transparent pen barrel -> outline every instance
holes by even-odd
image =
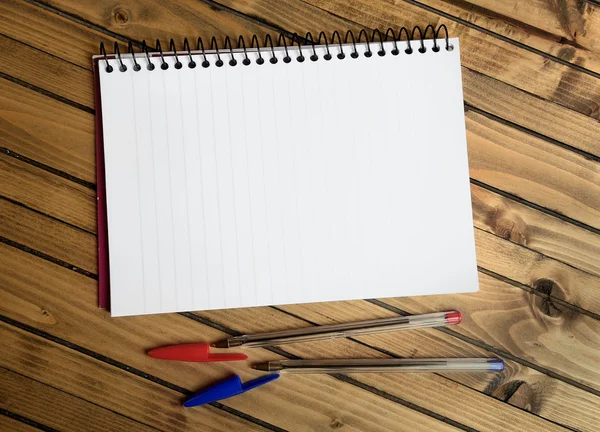
[[[250,348],[303,342],[307,342],[345,337],[351,337],[363,335],[442,326],[454,323],[447,318],[459,312],[445,312],[411,316],[402,316],[377,320],[364,321],[313,327],[252,335],[244,335],[234,339],[239,340],[239,345]],[[236,346],[236,343],[229,346]]]
[[[289,360],[269,362],[269,370],[295,374],[302,373],[376,373],[397,373],[438,372],[490,372],[503,370],[504,364],[501,359],[473,358],[465,359],[379,359],[374,361],[369,359],[349,360]]]

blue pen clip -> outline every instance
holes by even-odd
[[[241,394],[279,378],[279,374],[273,374],[269,375],[266,375],[243,384],[242,383],[240,377],[236,375],[228,379],[211,386],[189,398],[184,403],[184,407],[192,407],[209,403],[228,398],[236,395]]]

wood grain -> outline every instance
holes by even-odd
[[[485,75],[463,67],[464,94],[467,103],[505,119],[574,147],[600,156],[600,125],[594,119],[540,98]],[[90,69],[90,56],[98,52],[99,41],[111,42],[106,35],[75,22],[55,15],[44,9],[14,0],[9,0],[1,5],[0,23],[10,37],[23,41],[36,48],[80,66]],[[337,28],[356,27],[353,23],[339,18],[305,3],[285,12],[304,29]],[[127,17],[127,25],[113,29],[131,38],[148,37],[141,34],[144,28],[138,28],[137,17]],[[233,28],[231,23],[234,16],[230,14],[231,19],[223,22],[222,33],[230,35],[234,34],[240,24],[247,26],[246,34],[256,30],[257,25],[246,21],[234,21]],[[43,34],[43,39],[35,36],[34,27]],[[119,22],[125,17],[122,10],[118,10]],[[79,43],[72,44],[71,34],[75,35]],[[152,10],[154,4],[146,4],[144,10]],[[271,30],[261,27],[261,34]],[[260,9],[259,13],[268,13]],[[226,16],[228,12],[219,12]],[[259,3],[254,7],[261,8]]]
[[[38,5],[19,0],[5,0],[0,3],[0,26],[4,35],[57,57],[61,58],[81,67],[91,70],[92,64],[91,55],[99,53],[99,43],[107,38],[106,34],[60,15]],[[128,45],[119,41],[121,48]],[[112,50],[112,40],[109,46]]]
[[[37,432],[40,430],[35,427],[22,422],[18,420],[12,418],[5,415],[0,414],[0,429],[4,432]]]
[[[61,60],[13,39],[0,34],[0,52],[3,52],[3,58],[2,65],[0,70],[4,73],[38,87],[41,87],[50,92],[75,103],[89,107],[93,107],[93,82],[90,75],[85,69]]]
[[[506,368],[501,377],[491,381],[476,374],[441,374],[456,382],[486,393],[517,407],[578,430],[595,430],[600,421],[600,411],[596,409],[600,404],[600,398],[514,361],[505,359]],[[400,357],[489,357],[495,354],[440,331],[427,329],[420,331],[363,336],[356,339],[371,346]],[[396,316],[395,313],[365,301],[335,302],[285,306],[278,308],[314,323],[320,325]],[[225,320],[230,325],[240,325],[246,327],[250,312],[228,315],[218,312],[210,318]],[[326,341],[312,346],[310,355],[318,356],[322,349],[328,350]],[[286,323],[289,328],[305,326],[309,323],[288,320]],[[284,328],[283,323],[277,320],[278,328]],[[521,391],[513,393],[517,387]]]
[[[467,426],[479,430],[525,430],[551,429],[555,426],[538,418],[530,416],[520,410],[511,409],[504,403],[456,384],[455,374],[447,374],[447,378],[436,374],[421,375],[415,374],[390,375],[385,374],[350,374],[350,376],[359,377],[361,381],[376,388],[437,412],[447,417],[460,421]],[[229,326],[235,330],[253,333],[285,329],[307,327],[306,322],[271,308],[258,308],[261,320],[251,319],[256,315],[257,309],[235,309],[230,316],[227,311],[209,311],[195,314]],[[297,344],[282,346],[285,351],[301,358],[390,358],[385,354],[347,339],[339,339],[334,341],[323,341],[305,344]],[[490,387],[500,377],[490,374],[476,374],[475,379],[482,381],[482,387]],[[456,411],[454,404],[457,399],[463,401],[465,408],[459,415]],[[411,347],[415,350],[418,344]],[[352,320],[360,319],[355,316]],[[445,389],[440,393],[439,388]]]
[[[37,251],[62,261],[76,267],[97,275],[97,243],[96,236],[88,232],[72,228],[59,221],[32,211],[0,197],[0,236],[22,245],[27,245]]]
[[[596,228],[600,228],[600,163],[586,158],[538,138],[499,123],[477,113],[466,112],[468,150],[470,177],[585,223]]]
[[[243,363],[208,363],[202,365],[202,374],[198,373],[198,366],[190,363],[155,361],[144,353],[154,347],[183,342],[214,341],[227,336],[220,331],[176,314],[107,319],[109,314],[96,308],[96,282],[91,279],[0,243],[0,252],[6,259],[8,271],[0,275],[1,289],[0,313],[69,341],[190,390],[206,386],[235,372],[245,380],[255,378],[257,374]],[[319,430],[334,422],[341,422],[348,430],[397,430],[398,424],[403,421],[402,430],[412,430],[420,424],[433,428],[450,429],[446,424],[404,406],[382,398],[370,392],[328,376],[314,375],[286,380],[285,385],[272,385],[226,401],[226,405],[288,430],[311,429]],[[150,407],[169,417],[182,410],[178,405],[182,396],[172,394],[160,404],[156,403]],[[16,365],[7,364],[5,367],[21,371],[28,376],[41,380],[49,374],[50,367],[36,375],[21,362]],[[274,360],[282,357],[265,350],[258,350],[252,354],[255,361]],[[64,375],[55,379],[75,381],[85,374],[72,372],[67,365]],[[110,380],[123,386],[122,392],[133,391],[127,381],[118,369],[119,378]],[[77,386],[63,387],[43,381],[76,395]],[[112,391],[106,387],[99,398],[108,398]],[[26,275],[20,274],[16,267],[29,269]],[[38,341],[28,345],[25,350],[43,343]],[[196,410],[184,410],[185,414],[192,413],[205,414]],[[101,406],[110,407],[109,401],[101,401]],[[135,418],[143,422],[145,414]],[[68,360],[58,359],[56,365]],[[90,395],[80,395],[91,401]],[[29,362],[30,366],[35,368],[35,362]],[[140,401],[150,398],[139,396]],[[278,414],[286,411],[285,417]],[[164,410],[162,404],[169,404]],[[86,326],[79,325],[85,320]]]
[[[91,183],[95,183],[96,177],[94,160],[95,154],[93,120],[93,115],[6,80],[0,80],[0,146],[41,163]]]
[[[583,430],[593,430],[600,416],[589,417],[588,413],[600,404],[600,398],[510,360],[506,360],[506,368],[501,376],[491,377],[484,374],[441,374],[452,381],[440,381],[436,388],[452,389],[452,393],[465,390],[455,388],[452,382],[473,388],[525,410],[565,425]],[[334,344],[328,341],[282,346],[287,352],[308,358],[375,357],[386,357],[385,352],[402,357],[435,357],[439,356],[456,357],[492,357],[492,353],[435,330],[374,335],[355,338],[381,350],[377,353],[367,353],[361,345],[352,343],[348,340],[336,340]],[[364,301],[349,301],[286,306],[279,308],[294,315],[282,315],[272,308],[259,308],[258,312],[266,319],[258,320],[254,319],[257,313],[256,309],[238,309],[230,311],[214,311],[198,313],[219,323],[247,331],[264,331],[268,330],[305,327],[310,324],[304,318],[316,324],[327,324],[396,316],[391,312]],[[512,389],[519,385],[529,390],[526,397],[512,399]],[[410,400],[413,396],[408,388],[400,394]],[[490,401],[485,401],[486,410],[497,410]],[[393,380],[403,382],[404,376],[391,376]],[[474,396],[468,392],[464,397],[469,400]],[[469,419],[470,413],[464,413],[462,419]],[[484,422],[487,416],[483,415],[479,422]],[[482,430],[495,427],[486,425]]]
[[[463,93],[465,101],[471,105],[520,126],[575,148],[600,157],[600,123],[596,120],[574,111],[534,96],[529,93],[470,69],[463,66],[462,70],[463,80]]]
[[[22,162],[17,159],[0,153],[0,195],[21,203],[43,213],[71,224],[91,232],[96,232],[96,197],[94,191],[86,187],[70,181],[39,168]]]
[[[62,431],[79,431],[83,423],[87,431],[136,431],[145,432],[156,431],[156,429],[89,402],[85,400],[36,381],[0,366],[0,375],[2,382],[0,389],[0,407],[44,425]],[[53,410],[46,409],[50,400],[52,404]]]
[[[435,310],[449,310],[459,307],[465,318],[460,326],[453,328],[456,332],[480,340],[526,360],[544,367],[592,388],[600,391],[600,371],[596,366],[600,360],[600,321],[559,305],[546,297],[526,292],[519,288],[484,274],[479,273],[480,292],[474,294],[424,297],[384,299],[384,302],[411,313],[419,313]],[[550,291],[560,296],[560,288],[550,281],[541,291]]]
[[[518,26],[527,27],[523,30],[538,29],[554,36],[556,41],[582,48],[593,53],[600,53],[600,9],[596,3],[571,0],[559,2],[549,2],[542,0],[511,0],[500,2],[489,0],[452,0],[445,2],[437,0],[425,0],[424,3],[449,12],[455,9],[460,9],[471,12],[470,18],[477,24],[484,25],[474,17],[490,15],[497,20],[503,17]]]
[[[551,294],[553,298],[568,304],[582,305],[584,309],[596,314],[600,314],[600,302],[597,294],[600,289],[600,280],[598,276],[587,273],[555,260],[550,259],[536,252],[507,241],[481,230],[475,230],[475,235],[477,255],[477,262],[479,266],[545,294]]]
[[[600,37],[600,12],[597,6],[590,3],[573,0],[550,2],[543,0],[512,0],[499,2],[491,0],[423,0],[417,2],[478,26],[515,41],[595,72],[600,72],[600,50],[597,41]],[[402,6],[403,1],[396,0],[395,5]]]
[[[474,225],[478,228],[495,234],[500,237],[511,241],[585,271],[600,276],[600,235],[585,230],[527,206],[475,185],[471,185],[471,194],[473,210]],[[480,260],[483,252],[480,248],[486,246],[482,245],[478,249]],[[536,257],[535,261],[543,261],[543,257]],[[496,273],[504,274],[502,270]]]
[[[203,430],[228,431],[232,428],[246,428],[240,430],[264,430],[249,422],[211,406],[193,410],[184,409],[178,404],[183,396],[175,391],[135,376],[120,369],[2,322],[0,322],[0,333],[3,343],[10,347],[0,359],[0,364],[6,368],[19,370],[23,374],[42,383],[132,418],[142,423],[151,424],[156,428],[163,431],[183,431],[198,427]],[[104,422],[105,418],[92,418],[87,421]],[[96,429],[101,428],[103,424],[97,424]],[[59,405],[52,404],[58,410]]]
[[[207,316],[225,325],[237,324],[232,328],[242,331],[260,331],[304,326],[307,324],[279,313],[280,316],[274,316],[274,310],[269,308],[254,308],[240,311],[230,310],[211,313]],[[540,378],[539,374],[534,374],[525,367],[516,364],[511,367],[511,373],[502,381],[495,380],[491,383],[484,375],[481,379],[465,374],[459,378],[449,375],[451,379],[481,391],[489,392],[491,388],[498,388],[497,392],[500,398],[504,396],[504,389],[511,388],[509,383],[523,381],[530,387],[534,389],[569,387],[548,377]],[[429,350],[425,355],[432,356],[438,355],[459,356],[469,355],[476,356],[490,356],[488,352],[482,351],[473,346],[446,336],[441,339],[434,334],[427,342]],[[332,310],[340,314],[342,320],[350,321],[362,319],[372,319],[390,313],[384,309],[364,302],[331,303]],[[525,408],[535,400],[535,412],[548,412],[551,420],[556,421],[564,417],[563,408],[565,403],[562,397],[555,397],[540,393],[536,390],[524,401],[514,402],[521,408]],[[415,352],[422,349],[423,338],[422,334],[412,333],[404,333],[402,339],[412,338],[408,347],[403,346],[403,350],[398,350],[394,347],[399,343],[396,335],[388,335],[377,346],[405,357],[407,352]],[[29,318],[35,320],[42,316],[53,324],[56,320],[53,315],[44,314],[42,310],[29,301],[22,301],[15,298],[14,302],[19,302],[18,306],[6,306],[11,310],[19,309]],[[330,347],[321,345],[321,349],[316,351],[309,349],[304,353],[306,357],[322,356],[333,357],[347,356],[348,349],[343,346],[338,347],[342,342]],[[314,319],[314,313],[309,313],[313,309],[327,304],[311,304],[286,307],[285,309],[304,317],[308,314],[308,319],[314,322],[322,322]],[[42,231],[32,235],[28,243],[38,250],[42,249],[39,244],[44,242]],[[576,400],[588,400],[583,390],[562,388],[561,393],[571,394],[576,391]],[[391,393],[406,398],[405,390],[400,391],[384,382],[377,388],[382,388]],[[179,325],[175,325],[173,321],[159,323],[172,330],[173,334],[178,334],[182,331]],[[473,423],[477,417],[477,412],[467,412],[461,420],[469,424]],[[62,232],[62,237],[68,240],[73,229],[64,225]],[[416,400],[418,393],[411,402],[418,403],[423,403],[426,408],[430,399]],[[244,322],[271,327],[249,328],[244,326]],[[30,218],[24,209],[18,216],[18,220]],[[8,231],[12,231],[12,226],[16,224],[7,219]],[[477,406],[486,406],[487,401],[478,401]],[[72,317],[67,320],[74,322],[82,318]],[[562,416],[554,419],[552,414],[557,412]],[[447,347],[459,347],[447,353]],[[72,334],[68,329],[64,329],[64,335]],[[77,248],[76,242],[72,242],[70,247]],[[583,425],[588,421],[590,417],[584,417]],[[122,342],[130,344],[135,342],[128,340]],[[148,370],[149,365],[144,364],[144,370]],[[335,316],[328,313],[321,316]],[[369,355],[379,355],[376,351]],[[189,341],[193,341],[195,337],[191,336]],[[117,349],[112,355],[121,351]],[[140,333],[130,329],[132,333]],[[540,400],[544,400],[543,406],[541,404]],[[575,422],[579,428],[580,422]],[[516,374],[521,378],[515,379]],[[70,248],[68,242],[65,247]],[[540,386],[541,381],[545,386]],[[478,251],[482,248],[478,245]],[[237,319],[237,315],[243,318]],[[366,356],[364,352],[360,356]],[[90,233],[86,235],[93,237]],[[105,328],[103,332],[108,333]],[[252,320],[249,315],[253,315]],[[170,342],[161,342],[165,344]],[[485,234],[494,237],[490,234]]]

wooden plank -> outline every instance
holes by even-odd
[[[533,202],[585,223],[593,227],[600,228],[600,163],[589,160],[582,156],[473,112],[466,112],[467,136],[470,177]]]
[[[4,432],[39,432],[39,429],[33,426],[12,418],[5,415],[0,414],[0,429]]]
[[[202,2],[176,2],[158,3],[147,0],[118,4],[108,1],[101,1],[83,0],[75,3],[61,0],[46,2],[46,3],[64,12],[81,18],[110,31],[127,37],[140,42],[145,39],[150,45],[154,46],[153,40],[160,39],[165,47],[170,38],[174,38],[181,47],[185,36],[194,43],[200,35],[210,46],[210,38],[214,36],[222,40],[227,36],[234,37],[243,34],[248,42],[253,34],[263,35],[266,28],[261,25],[227,13],[222,13],[215,5]],[[92,53],[97,54],[97,47]]]
[[[114,412],[122,414],[163,431],[183,431],[195,428],[218,431],[241,430],[232,428],[246,428],[250,430],[264,430],[258,426],[211,406],[193,410],[184,409],[178,404],[183,395],[160,385],[133,375],[125,371],[35,335],[1,322],[0,333],[3,342],[9,347],[0,359],[0,363],[3,367],[17,371],[60,391],[70,393]],[[42,400],[39,415],[50,420],[52,411],[59,409],[58,400],[52,400],[52,404]],[[102,418],[91,419],[87,422],[102,421]]]
[[[465,318],[460,326],[452,327],[455,331],[511,353],[511,354],[558,373],[575,381],[600,391],[600,371],[596,366],[600,360],[600,321],[560,305],[545,297],[528,293],[519,288],[484,274],[479,273],[480,292],[474,294],[385,299],[384,302],[411,313],[421,313],[425,311],[460,309]],[[542,292],[559,290],[561,288],[550,283]]]
[[[0,71],[13,77],[46,90],[83,106],[93,108],[93,82],[90,74],[87,70],[35,49],[13,39],[0,34],[0,50],[3,54]]]
[[[511,0],[507,1],[481,0],[421,0],[413,3],[426,5],[437,10],[538,50],[578,65],[595,72],[600,72],[600,12],[598,6],[581,1],[571,0],[560,2],[550,2],[543,0]]]
[[[546,418],[579,430],[593,430],[600,421],[600,398],[596,396],[513,361],[505,360],[506,368],[501,378],[490,382],[476,374],[442,374],[456,382],[479,390],[515,406]],[[488,357],[494,354],[440,331],[423,329],[419,331],[365,336],[356,339],[372,346],[401,357]],[[364,301],[351,301],[282,306],[281,309],[320,325],[396,316],[393,312]],[[215,319],[224,319],[228,325],[245,327],[250,322],[255,323],[249,317],[249,312],[242,312],[232,315],[210,316]],[[288,327],[305,327],[307,323],[285,322]],[[324,349],[320,344],[312,348],[306,347],[315,351]],[[277,320],[277,326],[281,328],[286,327]],[[517,386],[521,391],[512,393]],[[326,342],[321,343],[328,346]]]
[[[461,39],[461,59],[462,65],[596,119],[600,118],[600,101],[597,96],[600,92],[600,80],[583,72],[541,56],[473,28],[454,22],[407,2],[403,2],[401,8],[386,2],[371,3],[360,0],[305,0],[306,3],[365,27],[384,29],[391,26],[397,28],[404,26],[446,24],[450,35]],[[236,1],[230,0],[220,0],[219,3],[229,6],[245,14],[258,17],[290,31],[305,32],[304,22],[291,19],[288,11],[297,8],[298,3],[291,0],[281,2],[274,0],[263,1],[251,0]],[[327,19],[321,23],[317,23],[319,16],[312,15],[313,9],[306,8],[305,19],[314,23],[309,27],[317,27],[323,30],[336,30]],[[539,79],[540,74],[544,76],[543,80]]]
[[[593,408],[600,404],[600,398],[512,361],[506,359],[506,368],[501,377],[493,377],[477,374],[441,374],[454,382],[479,390],[519,408],[568,426],[585,430],[597,423],[600,417]],[[424,330],[399,334],[382,334],[355,338],[371,346],[402,357],[491,357],[492,353],[435,330]],[[318,324],[327,324],[396,316],[391,312],[364,301],[348,301],[284,306],[279,308]],[[254,309],[239,309],[228,311],[212,311],[199,314],[238,330],[252,332],[305,327],[311,324],[292,316],[279,314],[275,309],[260,308],[268,318],[259,321],[253,318]],[[307,358],[362,357],[387,357],[382,352],[365,354],[364,347],[341,338],[333,343],[326,341],[282,346],[286,351]],[[525,389],[530,389],[527,397],[512,399],[510,389],[520,384]],[[445,381],[437,383],[436,388],[453,388],[451,383]],[[494,406],[488,400],[480,407],[495,412]],[[409,388],[400,393],[410,401],[413,396]],[[473,396],[466,393],[463,406],[473,406],[469,401]],[[389,376],[401,384],[406,377]],[[484,413],[478,422],[485,422],[487,417]],[[496,426],[485,426],[482,430],[494,429]],[[514,419],[517,426],[522,421]],[[506,418],[503,414],[495,419]],[[462,413],[467,418],[471,413]],[[511,428],[503,424],[497,426]],[[437,380],[438,374],[431,378]]]
[[[0,195],[21,203],[41,212],[91,232],[96,232],[96,197],[94,191],[86,187],[70,181],[41,169],[25,163],[4,154],[0,154]]]
[[[92,65],[91,58],[92,54],[99,54],[99,43],[107,38],[106,34],[80,24],[58,14],[51,12],[43,7],[19,0],[5,0],[0,3],[0,26],[4,35],[52,55],[66,60],[74,64],[90,70]],[[109,46],[112,50],[112,40]]]
[[[544,0],[511,0],[499,2],[492,0],[451,0],[444,2],[437,0],[425,0],[424,3],[454,15],[462,11],[468,21],[486,28],[491,25],[491,19],[514,24],[511,28],[522,28],[526,32],[535,34],[535,30],[541,30],[552,37],[552,41],[574,46],[596,54],[600,52],[600,7],[592,2],[569,0],[561,2],[548,2]],[[508,37],[507,31],[500,33]]]
[[[90,233],[72,228],[59,221],[37,213],[0,197],[0,236],[23,245],[27,245],[42,253],[97,275],[97,255],[96,251],[97,245],[96,236]]]
[[[474,225],[479,228],[526,247],[585,271],[600,275],[600,235],[567,223],[540,211],[524,205],[483,188],[475,185],[471,185]],[[480,260],[484,246],[481,242],[478,251]],[[535,259],[542,261],[542,256]],[[501,270],[496,272],[504,274]]]
[[[600,289],[600,278],[595,275],[579,270],[561,262],[550,259],[530,249],[524,248],[481,230],[476,230],[475,234],[478,265],[486,269],[532,288],[545,294],[551,294],[554,298],[569,304],[585,305],[585,309],[596,314],[600,314],[600,301],[598,301],[598,293]]]
[[[572,394],[574,390],[576,394],[575,400],[587,400],[584,392],[578,389],[569,389],[561,387],[570,387],[522,366],[512,362],[503,381],[490,381],[484,376],[449,376],[453,381],[460,382],[481,391],[490,392],[490,388],[498,388],[497,393],[500,398],[505,399],[503,389],[511,388],[509,382],[524,381],[529,388],[537,389],[530,397],[513,403],[522,408],[526,408],[527,404],[531,404],[533,398],[544,401],[543,406],[536,402],[534,409],[546,413],[552,421],[559,421],[563,413],[564,402],[562,398],[539,393],[548,388],[562,388],[559,394]],[[267,308],[257,309],[253,308],[245,310],[230,310],[208,313],[208,317],[240,331],[262,331],[307,326],[299,320],[294,320],[287,316],[274,316],[275,310]],[[337,302],[314,305],[301,305],[285,307],[284,309],[318,323],[329,323],[330,321],[323,322],[324,317],[328,320],[335,319],[337,312],[340,322],[389,316],[389,311],[365,302]],[[488,356],[488,353],[464,342],[446,335],[433,333],[426,343],[429,350],[425,356],[441,355],[456,356]],[[413,350],[422,350],[423,335],[417,332],[403,334],[403,341],[410,338],[412,342],[405,344],[398,342],[395,335],[382,336],[376,346],[404,357]],[[341,342],[335,346],[323,351],[308,351],[303,354],[308,357],[318,356],[335,357],[344,356],[350,349],[344,346],[335,351]],[[52,316],[44,315],[40,309],[27,302],[19,308],[27,311],[29,317],[45,317],[53,322],[57,320]],[[322,308],[330,304],[333,312],[322,313],[319,309],[316,320],[312,308]],[[32,246],[39,250],[39,235],[32,235]],[[69,232],[74,230],[65,226],[62,236],[69,239]],[[467,412],[462,420],[470,424],[473,420],[468,417],[473,413]],[[527,262],[516,252],[516,263]],[[27,214],[20,212],[18,219],[28,218]],[[397,394],[406,399],[405,391],[403,391]],[[244,326],[244,322],[253,323],[253,327]],[[180,330],[174,330],[169,334],[180,334]],[[485,406],[487,402],[479,401],[478,405]],[[393,392],[395,388],[385,388],[389,392]],[[8,219],[7,226],[15,225]],[[482,249],[479,241],[477,250]],[[552,416],[559,412],[558,418]],[[452,348],[451,352],[447,352],[448,347]],[[375,352],[368,355],[380,355]],[[77,247],[76,242],[70,247]],[[255,327],[259,325],[271,327]],[[579,426],[580,422],[572,423]],[[417,399],[411,402],[418,403]],[[586,417],[581,418],[587,422]],[[363,351],[362,356],[367,356]],[[395,347],[400,344],[400,348]]]
[[[573,147],[600,157],[600,123],[596,120],[574,111],[534,96],[529,93],[465,67],[462,67],[463,85],[463,95],[466,102],[477,108],[488,112],[496,116]]]
[[[460,386],[460,374],[449,374],[445,376],[434,374],[381,375],[377,374],[353,374],[349,376],[360,376],[361,381],[388,393],[398,395],[404,399],[459,421],[467,426],[477,430],[544,430],[556,427],[538,417],[532,416],[520,409],[514,410],[502,402],[481,393],[474,392],[465,386]],[[306,327],[306,322],[271,308],[253,308],[251,309],[236,309],[229,311],[209,311],[196,314],[227,326],[237,331],[252,333]],[[390,358],[387,355],[347,339],[339,339],[334,342],[328,341],[281,346],[285,351],[301,358]],[[481,381],[480,386],[486,388],[493,386],[504,378],[494,374],[479,374],[475,379]],[[462,409],[460,414],[456,412],[456,400],[461,400]],[[411,347],[416,350],[421,341]],[[262,319],[256,320],[257,311]],[[485,352],[483,356],[490,357],[490,353]],[[468,355],[461,351],[458,356]],[[350,321],[362,318],[352,317]],[[370,319],[377,315],[369,314]],[[307,310],[311,305],[305,305]],[[387,335],[389,339],[395,336]]]
[[[464,96],[466,101],[476,107],[574,147],[600,156],[600,127],[595,120],[551,102],[541,99],[502,82],[467,68],[463,67]],[[90,69],[90,54],[97,53],[99,41],[109,42],[106,35],[75,22],[55,15],[44,9],[16,0],[9,0],[0,4],[0,22],[8,36],[25,42],[34,47],[83,67]],[[319,30],[319,26],[334,28],[356,27],[356,25],[309,5],[303,4],[285,12],[305,29]],[[232,36],[239,25],[250,26],[245,34],[256,30],[256,25],[248,21],[237,22],[238,18],[231,17],[224,21],[221,31]],[[137,23],[128,21],[131,25],[113,29],[129,37],[139,37],[141,29],[136,30]],[[72,43],[71,35],[76,35],[77,44]],[[148,4],[146,10],[152,10],[153,4]],[[124,18],[123,11],[119,11],[120,20]],[[261,35],[270,29],[263,28]],[[41,32],[45,37],[37,37]],[[227,15],[226,11],[219,14]],[[260,8],[260,3],[254,6]]]
[[[62,431],[79,431],[84,423],[86,431],[143,431],[147,432],[156,431],[156,429],[89,402],[85,400],[39,382],[5,368],[0,368],[0,375],[2,379],[2,385],[0,389],[0,407],[44,425]],[[47,409],[50,401],[52,409]]]
[[[0,120],[0,146],[91,183],[96,181],[94,158],[95,152],[93,115],[6,80],[0,80],[0,109],[2,113]]]
[[[150,358],[144,353],[154,347],[176,343],[218,340],[226,336],[223,332],[176,314],[169,314],[120,318],[111,318],[96,306],[96,281],[11,247],[0,244],[0,251],[8,268],[0,274],[0,314],[42,330],[190,390],[203,387],[237,372],[244,381],[258,376],[242,362],[203,364],[201,375],[196,364],[176,362],[162,362]],[[288,430],[311,429],[317,430],[337,419],[349,430],[412,430],[419,426],[447,430],[452,429],[447,424],[362,389],[329,376],[313,375],[286,380],[285,385],[270,385],[242,396],[225,401],[226,405]],[[85,374],[73,372],[75,366],[64,365],[65,375],[49,376],[50,366],[42,371],[33,361],[4,366],[77,395],[75,381]],[[136,394],[139,390],[111,389],[108,382],[104,390],[96,396],[99,404],[107,408],[124,402],[110,399],[114,392]],[[150,405],[150,410],[159,410],[162,404],[169,404],[169,409],[181,413],[178,403],[182,396],[171,394],[168,400]],[[257,350],[251,354],[254,361],[282,358],[266,350]],[[127,380],[121,375],[109,382],[128,387]],[[55,382],[47,382],[50,378],[73,383],[73,387],[62,387]],[[37,352],[50,343],[36,339]],[[141,396],[134,398],[142,403],[153,398]],[[38,371],[42,376],[33,375],[28,366]],[[201,409],[183,412],[204,414]],[[93,368],[109,368],[98,362]],[[136,418],[148,424],[155,424],[140,417]],[[96,400],[87,395],[80,395],[91,401]],[[48,358],[51,354],[43,354],[40,358]],[[93,382],[104,382],[108,377]],[[67,360],[57,360],[58,365]],[[68,349],[69,355],[77,355]],[[115,373],[124,373],[120,368]]]

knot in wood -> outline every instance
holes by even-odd
[[[533,303],[535,308],[542,314],[548,317],[555,318],[559,318],[563,317],[563,311],[564,307],[557,302],[556,299],[561,300],[565,300],[565,294],[561,287],[554,281],[549,279],[542,278],[534,281],[533,284],[533,288],[540,294],[533,294]]]
[[[495,234],[503,238],[519,244],[526,245],[526,232],[527,226],[524,220],[517,214],[511,212],[501,211],[497,211],[493,227]]]
[[[344,424],[339,418],[336,418],[331,421],[330,425],[329,425],[331,429],[336,430],[341,428],[345,425]]]
[[[129,14],[127,10],[120,8],[119,8],[114,11],[113,16],[116,23],[120,25],[124,25],[128,23],[129,19]]]
[[[533,386],[522,380],[510,380],[503,384],[493,391],[493,396],[512,405],[533,413],[539,413],[540,407],[538,396]]]

